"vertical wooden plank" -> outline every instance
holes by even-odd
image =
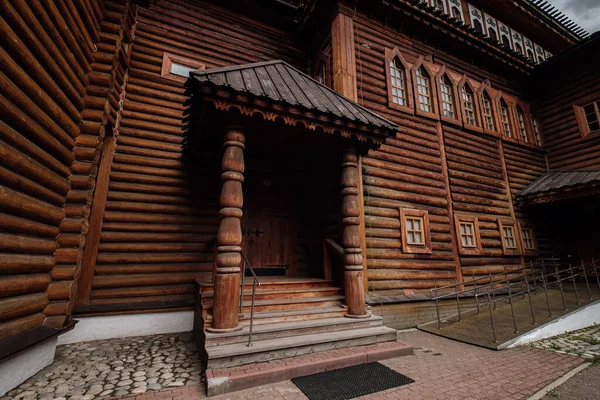
[[[352,17],[339,12],[332,22],[332,40],[333,68],[333,82],[334,90],[352,100],[357,101],[356,63],[354,41],[354,26]]]
[[[445,147],[442,123],[438,121],[436,127],[439,145],[442,169],[442,172],[446,194],[446,198],[448,206],[447,208],[450,228],[450,233],[453,244],[452,249],[453,257],[456,268],[456,276],[457,282],[463,282],[462,267],[460,257],[458,253],[458,240],[454,223],[454,219],[453,204],[451,194],[451,188],[449,178],[448,168]],[[461,291],[463,288],[461,285]]]
[[[90,298],[94,273],[100,241],[100,237],[107,198],[111,166],[113,161],[116,145],[116,138],[113,136],[107,136],[104,141],[104,148],[102,153],[90,216],[89,228],[83,254],[81,274],[79,278],[77,294],[75,298],[76,304],[87,303]]]

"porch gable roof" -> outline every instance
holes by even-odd
[[[271,61],[240,65],[192,72],[187,85],[190,89],[198,84],[209,87],[248,96],[274,104],[287,106],[307,112],[318,114],[321,118],[326,117],[332,120],[344,121],[358,130],[389,134],[394,134],[398,129],[397,125],[338,93],[280,59]]]

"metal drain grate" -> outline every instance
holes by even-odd
[[[305,376],[292,379],[292,382],[311,400],[346,400],[404,385],[415,382],[410,378],[405,376],[377,362],[374,362]]]

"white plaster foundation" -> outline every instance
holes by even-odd
[[[136,336],[145,336],[157,334],[172,333],[191,331],[193,326],[193,311],[180,311],[176,312],[119,315],[113,316],[88,317],[78,318],[78,322],[73,330],[62,335],[58,338],[58,345],[114,338],[120,338]]]
[[[0,364],[0,397],[6,393],[19,385],[54,361],[55,352],[57,344],[57,337],[55,336],[4,360]]]
[[[588,327],[596,324],[600,324],[600,301],[597,301],[584,307],[574,311],[555,320],[541,326],[502,345],[501,348],[510,348],[520,346],[531,342],[540,340],[565,333],[571,331]]]

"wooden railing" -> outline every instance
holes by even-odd
[[[335,240],[331,239],[323,239],[323,262],[324,280],[332,280],[332,265],[331,260],[332,255],[337,256],[342,261],[344,256],[344,251],[342,247]]]

